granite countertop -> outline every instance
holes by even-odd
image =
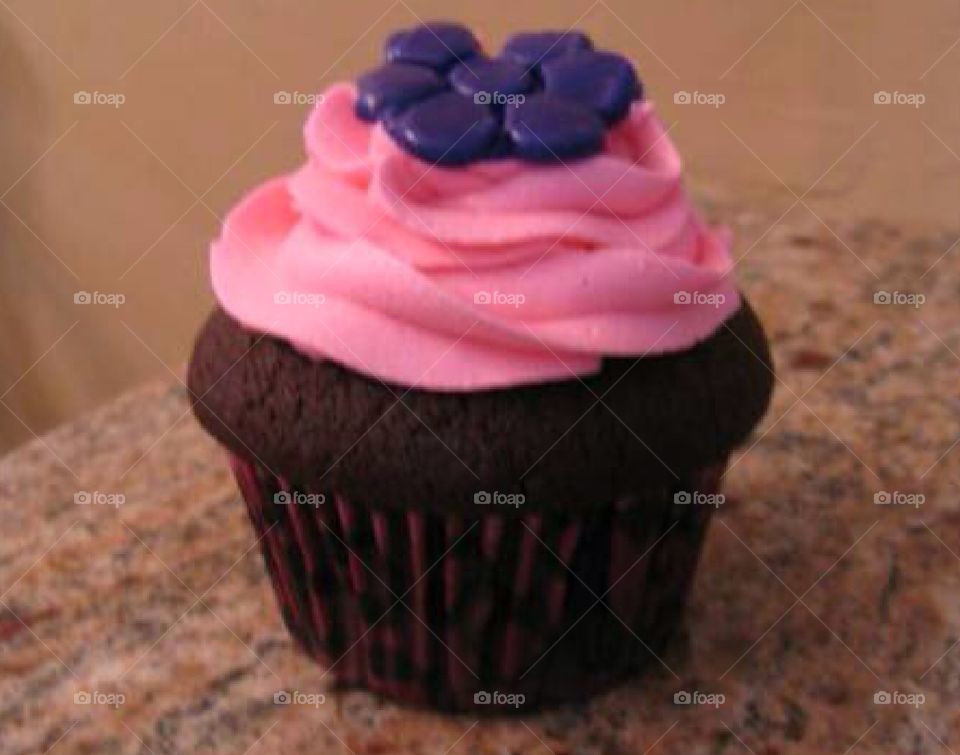
[[[0,462],[0,746],[2,755],[149,753],[571,753],[938,753],[960,750],[960,476],[958,373],[960,348],[956,232],[911,231],[874,222],[781,223],[765,233],[776,217],[739,216],[740,237],[760,240],[741,262],[741,281],[771,333],[780,378],[771,412],[726,478],[727,498],[711,527],[688,614],[688,627],[657,672],[583,706],[505,719],[441,716],[384,703],[362,692],[334,693],[320,670],[298,653],[282,627],[245,515],[222,456],[188,414],[182,385],[175,378],[152,384],[17,450]],[[315,695],[316,705],[273,703],[280,689]],[[679,691],[698,692],[716,704],[676,705]],[[877,291],[899,292],[893,304],[874,303]],[[895,492],[893,504],[877,505],[874,497]]]

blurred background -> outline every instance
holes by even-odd
[[[579,26],[592,34],[599,45],[629,52],[687,161],[691,189],[718,220],[725,206],[755,207],[786,222],[793,216],[878,219],[905,225],[956,226],[960,179],[960,116],[955,90],[960,72],[960,4],[953,0],[772,0],[637,2],[630,0],[566,0],[456,4],[407,0],[337,4],[284,0],[167,0],[161,2],[3,0],[0,4],[0,77],[5,98],[0,155],[0,314],[0,450],[7,450],[151,377],[179,372],[211,299],[206,276],[206,249],[227,209],[254,183],[295,166],[302,158],[300,131],[307,105],[277,104],[277,92],[310,94],[373,65],[389,30],[425,19],[456,16],[496,47],[511,29]],[[759,239],[740,238],[744,250]],[[952,260],[939,273],[956,270]]]

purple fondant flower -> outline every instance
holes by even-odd
[[[602,149],[607,130],[627,116],[634,101],[642,97],[642,86],[631,63],[621,55],[595,50],[589,38],[579,31],[519,33],[509,38],[499,57],[483,57],[478,40],[469,29],[453,23],[431,23],[394,33],[387,42],[387,64],[358,78],[357,116],[368,121],[382,121],[389,135],[407,151],[428,162],[447,165],[463,165],[482,160],[509,157],[541,162],[572,160],[596,154]]]

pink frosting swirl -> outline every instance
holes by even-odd
[[[378,124],[363,123],[353,115],[354,88],[338,84],[327,92],[304,127],[309,161],[293,174],[266,182],[232,209],[210,254],[214,292],[223,308],[242,324],[285,339],[304,354],[330,360],[390,383],[431,390],[464,391],[565,380],[598,372],[604,356],[644,356],[684,350],[714,333],[740,305],[732,279],[728,234],[707,228],[692,208],[681,184],[681,160],[649,103],[636,103],[629,117],[611,130],[602,154],[565,165],[538,165],[507,159],[451,169],[429,165],[400,150]]]

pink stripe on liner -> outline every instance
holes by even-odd
[[[409,549],[412,581],[415,585],[412,590],[412,607],[419,620],[413,619],[411,635],[413,644],[413,662],[417,668],[426,670],[429,666],[431,639],[424,625],[430,620],[427,611],[427,588],[424,576],[427,568],[426,557],[426,537],[423,519],[419,513],[411,511],[406,514],[409,536]]]
[[[329,614],[331,618],[331,633],[334,621],[338,625],[345,640],[335,648],[331,648],[333,657],[327,660],[327,666],[334,662],[334,675],[348,683],[362,685],[366,677],[364,658],[357,641],[363,634],[356,601],[341,594],[332,596],[332,605]],[[330,506],[323,510],[319,530],[320,546],[327,553],[331,571],[338,583],[345,585],[349,584],[346,569],[339,565],[336,553],[344,553],[341,542],[346,535],[337,515],[336,501],[332,500]]]
[[[296,503],[292,501],[284,506],[295,539],[303,559],[308,579],[306,600],[309,613],[313,619],[313,627],[317,635],[317,642],[324,645],[330,629],[331,622],[324,609],[325,604],[320,595],[318,590],[314,588],[320,569],[318,562],[322,557],[322,547],[318,542],[315,534],[316,522],[312,521],[313,512]],[[283,490],[289,494],[294,493],[294,488],[283,480]]]
[[[372,528],[376,545],[376,558],[371,565],[384,584],[374,585],[375,590],[382,595],[384,604],[382,610],[386,611],[392,605],[391,611],[408,611],[402,604],[394,605],[398,598],[402,598],[403,590],[399,591],[395,598],[391,584],[390,564],[391,552],[387,516],[383,511],[373,511],[371,515]],[[373,631],[384,650],[384,657],[385,674],[387,679],[396,679],[398,675],[398,662],[401,638],[388,614],[378,624]],[[378,612],[378,621],[383,614]]]
[[[492,559],[495,555],[499,546],[503,530],[503,520],[499,518],[494,518],[484,525],[481,537],[482,551],[485,558]]]
[[[344,541],[349,545],[354,528],[355,520],[353,509],[338,496],[334,501],[336,512],[340,518]],[[359,593],[364,590],[367,577],[364,566],[351,547],[348,551],[349,555],[349,573],[353,589]]]
[[[256,533],[261,540],[264,556],[268,563],[268,571],[281,608],[288,613],[294,623],[298,623],[300,619],[299,605],[292,595],[289,581],[279,578],[285,566],[282,557],[284,545],[274,527],[267,527],[263,515],[264,507],[270,505],[261,499],[261,490],[257,475],[257,468],[245,463],[230,454],[230,461],[241,492],[247,504],[248,511],[254,523]]]
[[[541,536],[542,517],[538,514],[534,514],[524,520],[525,527],[523,533],[521,557],[518,569],[516,587],[516,599],[521,600],[530,591],[532,580],[532,569],[534,560],[540,556],[539,550],[543,547],[538,540]]]

